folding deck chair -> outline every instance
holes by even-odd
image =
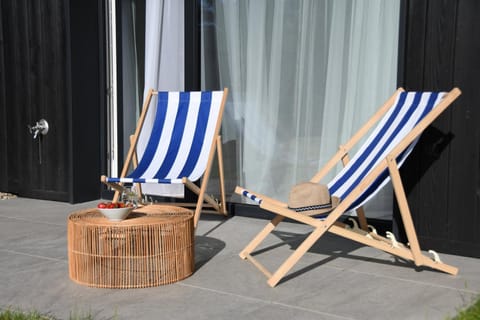
[[[199,196],[195,205],[194,227],[196,227],[205,202],[214,212],[227,215],[225,198],[223,165],[220,130],[224,108],[228,93],[228,88],[221,91],[185,92],[158,92],[150,89],[145,100],[135,133],[130,138],[130,147],[120,177],[110,177],[102,176],[101,181],[116,190],[113,201],[118,201],[120,193],[124,191],[124,183],[133,183],[137,184],[138,195],[142,198],[141,183],[182,184]],[[136,150],[138,139],[144,123],[147,112],[155,94],[158,101],[153,126],[142,158],[138,161]],[[208,183],[215,154],[217,155],[220,185],[220,201],[205,193]],[[170,203],[174,205],[189,207],[191,203]],[[202,178],[200,187],[193,183]],[[127,175],[132,165],[133,171]]]
[[[454,275],[458,272],[457,268],[443,263],[436,252],[429,250],[433,258],[422,254],[399,173],[399,169],[412,150],[421,134],[461,93],[459,89],[455,88],[449,92],[406,92],[399,88],[395,93],[365,125],[344,145],[318,173],[311,178],[310,182],[319,184],[323,177],[342,160],[344,167],[331,181],[326,184],[331,196],[340,198],[339,204],[328,213],[321,216],[312,216],[289,209],[287,204],[237,186],[235,192],[245,196],[256,202],[260,207],[276,214],[275,216],[240,253],[240,257],[251,262],[267,276],[269,285],[274,287],[326,231],[384,251],[404,259],[413,261],[416,266],[427,266]],[[275,272],[271,273],[254,257],[254,251],[285,217],[314,227],[313,231],[283,263]],[[375,230],[369,228],[362,206],[376,194],[388,181],[392,182],[393,187],[408,240],[408,244],[398,243],[392,233],[387,232],[387,237],[379,236]],[[353,228],[339,221],[341,215],[352,210],[356,210],[360,227],[355,224]],[[350,160],[348,152],[366,133],[371,131],[371,134]]]

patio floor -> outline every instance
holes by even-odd
[[[417,269],[378,250],[361,246],[333,235],[325,236],[306,254],[284,280],[276,288],[269,288],[263,275],[249,263],[241,260],[237,254],[267,221],[238,215],[228,219],[204,214],[196,231],[195,247],[196,271],[188,278],[173,284],[142,289],[100,289],[83,286],[70,281],[68,274],[67,237],[67,216],[74,211],[95,206],[98,201],[73,205],[65,203],[21,198],[0,201],[0,308],[12,307],[48,313],[60,319],[90,314],[96,319],[352,319],[443,319],[454,314],[480,293],[480,259],[442,254],[441,259],[446,263],[459,267],[459,275],[453,276],[427,269]],[[273,236],[269,237],[258,259],[273,270],[311,230],[305,226],[292,223],[283,223]]]

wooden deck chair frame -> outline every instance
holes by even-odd
[[[226,200],[224,184],[224,174],[223,167],[222,146],[220,132],[223,113],[228,94],[228,88],[224,88],[219,114],[215,129],[214,137],[212,141],[207,164],[206,169],[201,179],[200,187],[186,177],[182,177],[182,183],[190,190],[198,196],[197,203],[181,203],[177,202],[167,203],[170,205],[195,208],[194,221],[195,229],[197,225],[202,212],[216,213],[227,216]],[[135,169],[138,165],[138,157],[136,151],[138,140],[149,108],[152,100],[153,96],[158,95],[158,91],[150,89],[144,102],[140,116],[137,122],[137,126],[134,134],[130,136],[130,147],[126,157],[120,177],[126,177],[130,169]],[[208,184],[215,155],[217,156],[219,179],[219,187],[220,199],[215,199],[213,196],[206,194]],[[112,202],[118,202],[120,195],[124,190],[123,183],[112,183],[106,181],[106,176],[102,174],[101,179],[103,183],[116,190]],[[136,183],[136,189],[140,198],[142,198],[142,191],[140,183]]]
[[[249,261],[268,277],[267,283],[272,287],[276,286],[278,283],[323,234],[328,231],[337,235],[386,252],[406,260],[413,261],[416,266],[426,266],[455,276],[458,272],[457,268],[443,263],[436,252],[429,250],[433,258],[422,254],[401,179],[396,159],[399,154],[403,152],[462,92],[457,88],[453,88],[443,99],[439,104],[416,125],[409,133],[365,178],[323,221],[288,209],[287,204],[257,193],[252,193],[252,200],[256,197],[263,199],[258,206],[277,215],[262,229],[240,253],[240,257]],[[345,224],[337,221],[344,212],[361,193],[364,188],[372,183],[378,175],[387,169],[389,173],[409,244],[405,245],[397,242],[390,232],[388,239],[368,230],[365,214],[361,207],[356,210],[361,227],[347,228]],[[312,226],[313,230],[308,236],[278,268],[275,272],[271,273],[253,256],[253,252],[284,218],[288,218]],[[393,104],[397,95],[404,91],[401,87],[394,94],[360,130],[344,145],[340,146],[338,151],[327,163],[310,181],[317,183],[341,161],[345,166],[349,159],[349,152],[356,143],[377,123]],[[235,193],[246,195],[246,189],[237,186]]]

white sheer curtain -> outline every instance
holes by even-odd
[[[399,2],[395,0],[301,0],[297,1],[239,0],[216,1],[217,40],[219,68],[221,85],[231,88],[231,107],[227,108],[224,123],[223,135],[225,140],[236,140],[239,178],[238,184],[270,196],[285,200],[292,185],[310,179],[351,135],[360,127],[395,90],[396,81],[399,17]],[[392,194],[387,190],[373,205],[377,216],[391,214]]]
[[[145,79],[144,100],[149,89],[168,91],[179,91],[184,90],[184,0],[146,0],[145,52]],[[183,197],[184,185],[158,185],[144,184],[141,189],[147,194],[176,196]],[[143,154],[152,125],[153,121],[153,115],[155,108],[151,108],[146,118],[144,126],[145,129],[140,136],[137,151],[140,156]],[[156,106],[156,99],[152,102],[152,106]]]

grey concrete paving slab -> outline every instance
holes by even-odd
[[[328,267],[345,268],[356,266],[365,261],[368,261],[382,254],[382,252],[376,249],[359,245],[356,243],[337,236],[332,234],[327,233],[313,246],[301,260],[299,264],[311,268],[328,263]],[[286,222],[279,225],[278,230],[273,231],[271,235],[266,238],[254,253],[257,259],[262,262],[264,261],[271,271],[278,267],[298,246],[310,233],[312,228],[299,224]],[[242,217],[235,217],[235,223],[231,224],[227,223],[216,231],[211,233],[212,236],[216,236],[220,238],[233,238],[233,240],[228,240],[226,252],[231,252],[237,255],[248,243],[267,223],[267,221]],[[241,231],[237,231],[239,226]]]
[[[15,279],[20,283],[22,280],[25,274],[38,270],[42,265],[47,264],[54,262],[62,262],[65,264],[68,262],[64,259],[59,259],[46,257],[38,255],[24,253],[16,251],[0,249],[0,279],[6,279],[10,280]]]
[[[0,308],[11,306],[53,314],[59,319],[69,319],[70,315],[91,314],[97,319],[353,319],[445,319],[480,293],[480,259],[443,254],[441,260],[461,268],[457,277],[426,269],[419,270],[380,251],[328,234],[315,244],[276,288],[269,288],[264,275],[248,262],[241,260],[237,254],[268,221],[240,216],[229,218],[203,215],[196,232],[195,245],[195,273],[187,279],[168,285],[141,289],[106,289],[92,288],[77,284],[69,280],[66,231],[67,217],[71,212],[95,206],[98,201],[74,205],[57,202],[18,198],[0,201]],[[296,223],[282,223],[257,251],[257,258],[273,269],[283,262],[309,233],[312,228]]]
[[[357,319],[444,319],[449,315],[454,315],[457,308],[473,297],[472,293],[440,287],[385,277],[369,274],[360,274],[347,270],[321,282],[321,290],[306,292],[300,297],[296,297],[298,304],[302,306],[312,306],[328,312],[336,312],[340,315]]]
[[[53,201],[40,200],[24,198],[15,198],[12,199],[0,201],[0,217],[6,217],[22,221],[29,221],[47,223],[58,225],[65,225],[69,214],[74,211],[88,208],[95,207],[99,200],[97,201],[92,201],[73,205],[68,203]]]
[[[27,309],[32,308],[49,312],[63,319],[68,319],[71,312],[82,313],[91,313],[97,319],[105,319],[113,317],[118,319],[220,319],[231,312],[231,310],[240,307],[244,309],[254,309],[259,302],[231,296],[216,292],[175,284],[153,288],[129,290],[118,290],[91,288],[80,286],[64,279],[48,279],[36,277],[26,284],[37,283],[32,290],[24,286],[20,287],[11,285],[6,287],[13,293],[7,300],[7,304],[21,306]],[[55,270],[55,265],[48,268],[50,273]]]
[[[450,275],[425,267],[416,267],[410,262],[399,260],[388,254],[382,253],[378,260],[371,261],[364,264],[356,265],[353,269],[358,272],[364,273],[370,273],[374,270],[375,274],[387,277],[402,279],[408,281],[423,283],[425,285],[429,285],[433,283],[437,286],[441,286],[453,289],[457,289],[465,291],[476,292],[480,292],[480,270],[477,259],[445,254],[440,254],[442,261],[459,268],[459,273],[455,276]],[[427,252],[422,253],[428,256]]]
[[[51,258],[62,258],[66,259],[67,255],[66,244],[66,237],[67,233],[64,225],[55,225],[40,223],[31,223],[23,221],[13,220],[5,221],[5,218],[0,218],[0,223],[10,230],[0,235],[0,249],[6,249],[20,252],[28,254],[44,255]]]

